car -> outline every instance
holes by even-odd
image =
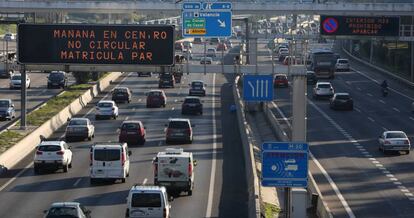
[[[151,77],[152,75],[152,73],[150,72],[137,72],[138,77]]]
[[[175,42],[175,50],[180,51],[182,51],[184,48],[184,46],[182,42]]]
[[[216,50],[219,51],[227,51],[227,49],[228,49],[226,44],[223,42],[224,43],[219,43],[217,46]]]
[[[206,84],[201,80],[195,80],[188,84],[190,86],[189,93],[190,96],[206,96],[206,88],[205,90]]]
[[[183,52],[183,57],[187,60],[192,60],[192,53],[191,49],[185,49],[181,52]]]
[[[151,90],[145,94],[147,95],[146,102],[146,106],[147,108],[154,107],[166,107],[167,99],[165,92],[162,90]]]
[[[193,48],[193,44],[189,41],[183,41],[184,50],[185,49],[189,49]]]
[[[191,144],[193,140],[193,134],[192,127],[195,127],[191,123],[189,119],[181,118],[170,118],[167,125],[166,132],[166,143],[169,144],[173,142],[182,142],[189,143]]]
[[[90,218],[91,211],[89,210],[81,204],[77,202],[56,202],[51,205],[49,209],[44,211],[45,215],[45,218],[70,217],[71,218]]]
[[[5,33],[3,39],[3,40],[7,41],[11,41],[16,40],[16,36],[13,34],[9,32],[7,33]]]
[[[209,41],[210,46],[211,45],[221,43],[221,40],[218,38],[210,38]]]
[[[410,152],[411,146],[410,141],[404,131],[384,131],[379,137],[379,150],[383,152],[384,154],[388,152],[389,151],[403,151],[407,154],[411,153]]]
[[[202,57],[200,61],[200,64],[207,64],[205,65],[209,64],[212,64],[212,60],[213,61],[211,57]]]
[[[99,119],[104,117],[116,119],[119,115],[119,110],[115,102],[111,100],[100,100],[96,105],[95,112],[96,112],[95,116],[95,120],[99,120]]]
[[[125,217],[132,218],[146,218],[144,217],[153,218],[170,218],[171,214],[170,212],[171,208],[166,188],[162,186],[151,186],[147,185],[143,186],[134,185],[130,190],[127,197],[127,207]]]
[[[73,118],[68,120],[69,121],[65,131],[65,140],[66,142],[70,142],[74,139],[79,139],[84,140],[85,138],[89,140],[90,142],[95,135],[95,128],[91,121],[87,118]]]
[[[289,56],[285,56],[282,63],[284,64],[282,65],[289,65],[289,61],[291,65],[300,64],[301,62],[302,61],[298,58],[294,56],[291,56],[287,55]]]
[[[287,74],[276,74],[274,80],[274,87],[287,87],[289,86],[288,79],[286,75]]]
[[[133,153],[128,149],[127,143],[98,143],[91,146],[90,151],[90,183],[95,184],[99,180],[110,180],[114,182],[120,179],[122,183],[126,183],[126,178],[129,177],[130,164],[130,160],[129,156]]]
[[[112,90],[112,101],[117,102],[124,102],[131,103],[132,93],[128,87],[117,87]]]
[[[206,57],[215,58],[216,56],[216,49],[214,48],[208,48],[206,53]]]
[[[9,88],[12,89],[20,89],[21,87],[21,81],[22,75],[20,73],[16,73],[12,75],[10,79],[10,84]],[[26,74],[26,88],[30,88],[30,78],[28,74]]]
[[[315,85],[317,83],[317,79],[314,71],[307,71],[306,74],[307,84]]]
[[[223,42],[226,44],[226,45],[228,49],[234,48],[233,47],[233,43],[229,40],[227,40]]]
[[[314,99],[326,97],[324,98],[331,98],[334,94],[334,90],[330,82],[317,82],[314,88],[313,89],[313,97]]]
[[[67,85],[67,77],[65,72],[63,71],[51,71],[47,77],[48,81],[47,82],[47,88],[49,89],[54,87],[61,88],[65,88]]]
[[[353,110],[353,100],[351,97],[349,93],[335,93],[331,99],[330,100],[330,108],[334,110],[340,109],[349,110]]]
[[[173,74],[169,73],[161,73],[159,79],[159,83],[158,87],[161,88],[174,88],[175,80]]]
[[[13,70],[9,70],[7,71],[6,69],[2,68],[0,70],[0,78],[10,78],[13,74]]]
[[[349,61],[348,59],[343,59],[339,58],[338,60],[337,58],[337,61],[335,65],[335,70],[338,71],[348,71],[350,70],[350,66]]]
[[[16,114],[15,113],[15,107],[11,99],[0,99],[0,119],[6,120],[10,120],[15,118]]]
[[[201,38],[194,38],[193,43],[196,44],[202,44],[203,43],[203,39]]]
[[[142,122],[137,120],[127,120],[123,121],[119,128],[120,131],[119,136],[119,142],[126,142],[129,146],[130,144],[137,145],[144,145],[146,141],[146,137],[145,139],[146,133],[145,128]]]
[[[182,104],[182,114],[198,114],[202,115],[203,113],[203,106],[202,102],[199,97],[195,97],[189,96],[187,98],[186,96]]]
[[[71,147],[64,141],[41,141],[39,145],[36,146],[34,158],[34,166],[33,164],[34,173],[37,174],[43,169],[62,169],[64,173],[69,171],[67,170],[72,167],[73,153],[72,155]]]

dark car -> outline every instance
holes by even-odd
[[[152,75],[152,73],[150,72],[137,72],[139,78],[140,77],[151,77]]]
[[[167,98],[164,91],[162,90],[152,90],[147,93],[146,106],[147,108],[154,107],[164,107],[166,106]]]
[[[175,79],[174,78],[173,74],[165,73],[164,73],[160,75],[159,79],[159,83],[158,87],[161,88],[167,88],[169,87],[174,88]]]
[[[350,95],[351,94],[345,93],[335,93],[333,97],[330,100],[330,108],[334,110],[340,109],[347,110],[353,110],[353,100]]]
[[[11,70],[7,71],[4,69],[0,69],[0,78],[10,78],[13,73],[13,71]]]
[[[184,48],[184,44],[181,42],[175,42],[175,50],[180,51],[182,51]]]
[[[206,91],[204,81],[198,80],[194,80],[196,81],[192,81],[189,85],[190,86],[189,93],[190,96],[206,96]]]
[[[186,97],[182,105],[182,114],[198,114],[202,115],[203,113],[203,105],[199,97]]]
[[[184,142],[189,143],[191,144],[193,140],[193,133],[192,128],[195,125],[191,125],[191,123],[189,119],[176,118],[171,118],[166,126],[167,126],[166,131],[166,143],[169,144],[172,142]]]
[[[274,79],[274,87],[286,87],[290,86],[288,84],[288,79],[286,75],[287,74],[276,74],[275,78]]]
[[[128,87],[117,87],[112,90],[112,100],[116,102],[126,102],[130,103],[131,101],[132,93]]]
[[[307,84],[315,85],[317,83],[317,79],[314,71],[307,71],[306,74]]]
[[[53,87],[60,88],[65,88],[67,85],[67,77],[65,72],[61,71],[52,71],[48,76],[47,88],[55,88]]]
[[[146,133],[145,128],[141,121],[127,120],[128,121],[123,121],[123,122],[119,128],[120,129],[119,138],[119,142],[124,142],[128,143],[129,146],[130,144],[137,145],[144,145],[146,140],[145,137]]]
[[[10,120],[14,118],[15,118],[15,111],[14,104],[13,104],[11,99],[0,99],[0,119]]]

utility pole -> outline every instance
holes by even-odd
[[[21,65],[21,116],[20,129],[25,130],[27,125],[26,124],[26,119],[27,109],[26,105],[27,101],[26,79],[27,77],[26,73],[26,69],[25,65]]]
[[[250,36],[249,31],[249,25],[248,20],[249,22],[248,18],[245,18],[243,19],[245,23],[245,30],[246,34],[245,34],[246,50],[246,64],[249,65],[250,63],[250,47],[249,40]]]

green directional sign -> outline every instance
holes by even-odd
[[[200,28],[205,29],[205,19],[203,18],[193,18],[191,19],[185,19],[184,21],[185,29],[187,29]]]

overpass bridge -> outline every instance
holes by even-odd
[[[267,15],[290,14],[315,14],[338,15],[359,15],[382,16],[391,15],[412,16],[414,12],[414,2],[404,3],[357,3],[330,1],[323,1],[327,3],[315,3],[285,2],[276,2],[261,1],[249,2],[233,2],[233,14],[254,14]],[[121,1],[63,0],[56,0],[52,1],[48,0],[25,1],[19,0],[0,0],[0,10],[4,13],[31,13],[54,12],[98,13],[129,13],[138,12],[142,14],[158,12],[178,14],[181,12],[182,3],[155,1]]]

